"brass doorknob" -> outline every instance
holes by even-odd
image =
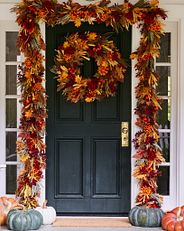
[[[128,147],[129,145],[129,126],[128,122],[121,122],[121,146],[124,147]]]

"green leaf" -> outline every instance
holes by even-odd
[[[142,7],[144,5],[145,1],[146,0],[140,0],[133,6],[136,7]]]
[[[145,8],[150,6],[150,4],[145,0],[139,0],[134,6],[134,7],[143,8],[141,7]]]
[[[151,43],[153,43],[154,39],[154,34],[151,30],[148,34],[148,38]]]

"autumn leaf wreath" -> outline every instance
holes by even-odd
[[[106,97],[115,95],[116,90],[118,82],[122,82],[124,78],[124,74],[126,69],[126,65],[122,58],[120,53],[112,40],[108,40],[107,36],[103,35],[99,35],[94,32],[87,32],[84,34],[75,33],[67,37],[64,43],[58,47],[56,51],[55,64],[52,70],[56,75],[58,83],[58,91],[62,91],[63,95],[65,95],[68,101],[75,103],[81,100],[87,102],[92,102],[95,100],[100,100]],[[80,66],[83,65],[83,61],[86,60],[90,61],[90,56],[95,60],[97,67],[97,72],[93,76],[87,77],[82,76]]]

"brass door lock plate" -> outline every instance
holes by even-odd
[[[128,147],[129,145],[129,127],[128,122],[121,122],[121,146],[124,147]]]

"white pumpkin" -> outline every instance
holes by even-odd
[[[43,218],[43,225],[48,225],[53,223],[56,219],[56,211],[53,207],[49,206],[46,206],[47,201],[45,201],[41,207],[34,208],[42,214]]]

